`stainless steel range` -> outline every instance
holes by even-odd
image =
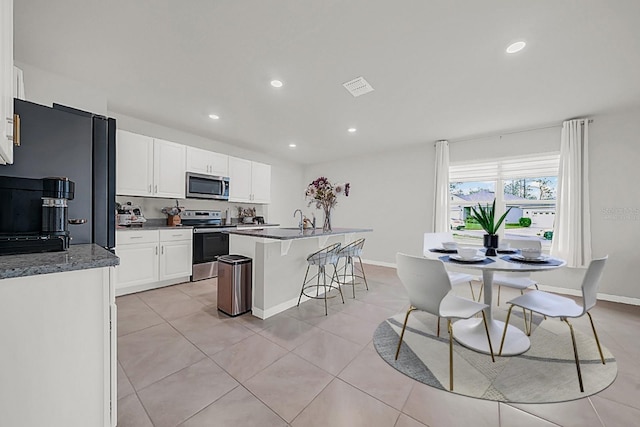
[[[180,215],[182,224],[188,226],[193,226],[193,267],[191,281],[196,281],[205,279],[218,276],[218,256],[229,255],[229,236],[225,231],[236,229],[233,227],[222,225],[222,218],[221,211],[211,210],[184,210]]]

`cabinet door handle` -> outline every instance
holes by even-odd
[[[20,139],[21,141],[20,134],[20,116],[14,113],[13,118],[7,118],[7,123],[12,125],[13,129],[12,135],[7,135],[8,140],[12,140],[15,146],[20,146],[21,144]]]
[[[148,193],[151,194],[152,192],[152,185],[150,184],[148,188]]]
[[[161,254],[164,254],[164,246],[162,246],[161,249]]]
[[[143,237],[141,236],[131,236],[128,238],[133,239],[139,239]]]
[[[154,193],[157,193],[158,191],[158,187],[156,184],[154,188]]]
[[[158,246],[156,246],[155,249],[155,254],[158,255]]]
[[[172,237],[182,237],[182,234],[173,234]]]

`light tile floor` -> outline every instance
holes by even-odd
[[[295,426],[394,426],[398,427],[471,425],[475,426],[636,426],[640,418],[640,372],[637,361],[640,354],[640,307],[600,301],[592,311],[602,342],[618,358],[618,379],[609,388],[589,398],[558,404],[510,405],[465,397],[434,389],[412,380],[389,366],[377,354],[372,344],[372,334],[382,320],[407,308],[408,300],[393,268],[365,265],[370,290],[358,289],[354,300],[350,288],[345,294],[345,305],[335,298],[330,301],[329,315],[325,316],[322,301],[309,301],[264,321],[248,315],[231,318],[217,311],[215,279],[178,285],[117,298],[118,314],[118,426]],[[579,330],[590,334],[588,319],[573,322]],[[511,290],[503,288],[504,301],[517,294]],[[458,287],[455,292],[464,292],[465,287]]]

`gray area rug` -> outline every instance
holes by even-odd
[[[585,392],[580,392],[570,333],[566,324],[557,319],[544,320],[535,314],[530,350],[518,356],[500,357],[493,363],[489,355],[479,353],[462,346],[454,341],[454,393],[487,400],[516,403],[550,403],[579,399],[600,392],[614,382],[617,374],[617,363],[612,354],[603,345],[602,350],[607,364],[602,365],[593,336],[576,331],[576,338]],[[380,324],[374,334],[373,343],[380,356],[395,369],[414,379],[432,387],[449,391],[449,360],[448,337],[446,330],[446,320],[442,320],[440,337],[436,336],[436,317],[423,312],[413,311],[410,316],[398,360],[394,359],[405,313],[399,313]],[[522,314],[514,310],[509,324],[523,328]],[[495,319],[504,320],[504,310],[494,308]],[[493,343],[496,352],[500,343]]]

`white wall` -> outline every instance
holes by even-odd
[[[83,83],[69,79],[63,76],[45,71],[32,65],[16,61],[15,65],[23,70],[25,85],[25,96],[26,100],[44,105],[51,106],[54,102],[98,114],[107,115],[107,99],[105,95],[97,89]]]
[[[384,263],[395,263],[395,253],[399,251],[415,254],[422,254],[422,234],[431,229],[434,173],[433,169],[434,157],[433,143],[425,143],[420,145],[407,147],[389,152],[362,155],[358,157],[309,166],[305,171],[305,182],[300,191],[304,191],[305,186],[319,176],[326,176],[331,183],[344,182],[351,182],[350,197],[340,197],[337,205],[332,214],[332,227],[374,228],[374,232],[365,234],[366,242],[363,258]],[[316,210],[313,206],[303,209],[307,215],[314,210],[320,224],[323,217],[322,211]]]
[[[265,154],[247,150],[225,143],[212,140],[157,124],[137,119],[108,110],[107,96],[100,90],[87,85],[24,63],[15,63],[24,71],[25,91],[26,100],[50,106],[55,102],[88,111],[116,118],[118,128],[180,143],[272,165],[271,205],[243,205],[247,207],[255,206],[258,213],[263,215],[269,222],[292,226],[297,225],[292,216],[293,211],[300,205],[300,184],[302,180],[302,166],[292,162],[288,162]],[[176,204],[174,199],[154,199],[122,196],[116,199],[121,202],[128,201],[143,206],[145,215],[151,218],[164,218],[159,209]],[[213,201],[191,200],[180,200],[180,206],[196,209],[219,209],[224,211],[228,207],[235,208],[237,204]],[[238,216],[233,209],[233,216]]]

